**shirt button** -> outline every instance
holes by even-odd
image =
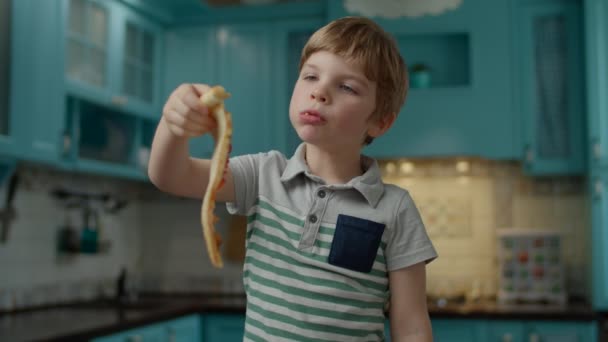
[[[326,192],[324,190],[320,190],[319,192],[318,190],[318,195],[320,198],[324,198],[326,196]]]
[[[314,215],[310,215],[309,217],[309,221],[312,223],[316,223],[317,221],[317,216],[313,214]]]

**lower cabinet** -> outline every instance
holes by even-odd
[[[245,314],[209,314],[203,316],[203,342],[239,342],[243,341],[245,321]]]
[[[593,321],[539,321],[515,320],[450,319],[432,319],[433,338],[434,342],[593,342],[598,341],[597,323]],[[149,325],[94,339],[93,342],[163,342],[167,341],[176,342],[196,341],[203,342],[242,342],[244,333],[245,319],[245,314],[193,314],[168,321]],[[385,326],[386,341],[391,341],[390,328],[388,321]]]
[[[197,314],[186,316],[163,322],[144,326],[132,329],[118,333],[94,339],[92,342],[164,342],[168,341],[175,342],[181,342],[202,341],[201,330],[201,316]]]
[[[596,322],[590,321],[586,322],[572,321],[539,321],[505,320],[459,319],[432,319],[433,338],[435,342],[517,342],[593,342],[598,341],[598,335]],[[388,322],[386,328],[386,341],[391,341]]]

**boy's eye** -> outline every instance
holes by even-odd
[[[303,75],[302,79],[307,80],[316,80],[316,76],[315,75],[311,75],[310,74],[306,75]]]
[[[341,89],[347,92],[351,93],[356,94],[356,91],[351,87],[346,84],[341,84],[340,86],[340,90]]]

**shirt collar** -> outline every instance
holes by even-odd
[[[344,189],[353,188],[362,194],[371,206],[375,208],[384,191],[384,185],[381,179],[381,173],[377,161],[366,156],[362,156],[363,169],[366,170],[363,175],[355,177],[346,184],[340,185],[331,185],[330,188],[335,189]],[[303,174],[312,180],[321,183],[325,183],[321,178],[311,173],[306,162],[304,157],[306,144],[301,142],[291,159],[289,159],[280,179],[284,183],[289,182],[297,176]]]

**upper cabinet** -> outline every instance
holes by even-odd
[[[410,72],[410,89],[405,104],[393,126],[385,135],[376,140],[366,149],[366,153],[379,158],[400,157],[431,157],[469,155],[501,159],[512,159],[520,157],[520,147],[516,122],[513,117],[512,94],[512,63],[510,45],[509,1],[503,0],[498,1],[466,0],[456,9],[437,15],[411,18],[405,17],[394,19],[373,18],[395,37]],[[347,12],[340,1],[329,1],[329,19],[356,14]]]
[[[606,193],[608,186],[608,99],[606,95],[608,91],[608,81],[605,76],[608,69],[608,28],[606,19],[608,12],[608,3],[603,0],[585,0],[586,36],[587,78],[588,123],[589,141],[587,145],[589,153],[589,188],[592,223],[592,255],[591,259],[593,284],[593,305],[595,309],[604,311],[608,310],[608,249],[606,248],[608,239],[608,197]]]
[[[94,0],[64,0],[65,25],[65,73],[67,89],[69,93],[103,104],[107,104],[138,115],[158,117],[161,67],[162,31],[160,26],[120,3]]]
[[[522,117],[524,137],[523,153],[526,173],[535,174],[583,174],[586,164],[584,141],[585,115],[584,94],[583,39],[581,5],[579,1],[553,0],[531,1],[516,1],[514,5],[515,79],[516,108]]]
[[[11,116],[14,120],[17,156],[26,160],[40,162],[68,170],[139,179],[146,179],[147,160],[154,129],[160,115],[160,93],[163,37],[159,25],[140,14],[137,9],[121,1],[74,0],[51,1],[21,0],[13,2],[12,53]]]
[[[608,14],[608,2],[600,0],[587,0],[585,4],[586,59],[587,73],[587,100],[589,117],[588,122],[589,141],[588,146],[589,165],[593,168],[608,166],[608,96],[608,79],[605,75],[608,71],[608,22],[606,18]]]

